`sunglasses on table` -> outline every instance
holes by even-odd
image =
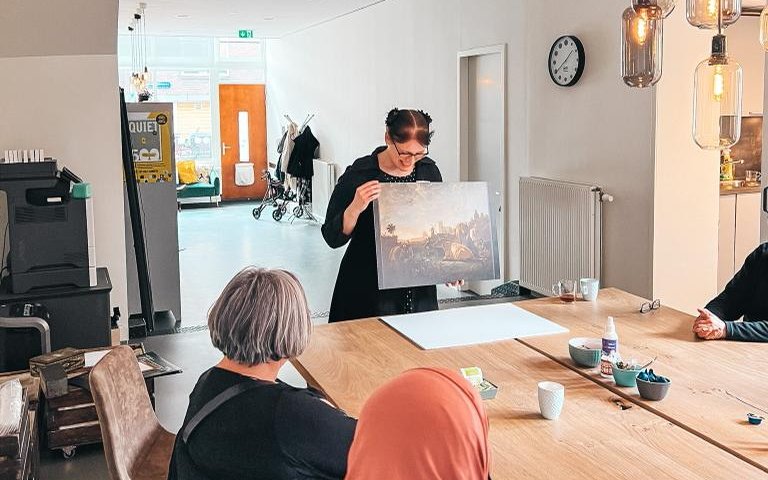
[[[661,303],[660,299],[656,299],[651,302],[647,302],[643,303],[640,307],[640,313],[644,314],[650,312],[650,311],[659,309],[661,307]]]

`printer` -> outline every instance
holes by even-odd
[[[8,225],[6,232],[9,238],[9,249],[7,261],[11,292],[16,294],[29,292],[34,289],[61,287],[88,287],[92,285],[92,272],[89,268],[93,262],[93,251],[89,242],[88,202],[87,195],[73,195],[73,184],[82,183],[81,179],[67,169],[58,170],[57,164],[54,160],[28,163],[0,163],[0,190],[5,192],[7,199]]]

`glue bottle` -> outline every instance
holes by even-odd
[[[618,338],[613,317],[609,316],[606,322],[604,332],[602,336],[602,352],[600,368],[601,376],[608,377],[612,376],[612,363],[614,360],[618,351]]]

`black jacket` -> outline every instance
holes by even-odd
[[[743,266],[725,288],[723,292],[707,304],[706,308],[726,323],[727,333],[726,338],[736,340],[762,342],[768,342],[768,243],[764,243],[748,256]],[[743,322],[736,322],[741,316],[745,317]]]
[[[373,213],[372,204],[359,216],[355,229],[349,237],[343,233],[343,213],[354,198],[356,190],[360,185],[372,180],[386,181],[384,174],[379,168],[377,155],[387,147],[379,147],[370,155],[357,159],[339,179],[330,200],[322,233],[327,244],[334,249],[350,243],[340,265],[330,310],[329,322],[434,310],[438,308],[435,286],[379,290],[378,281]],[[415,163],[416,181],[442,182],[442,177],[433,159],[426,157]]]
[[[294,140],[294,144],[287,167],[287,173],[297,178],[310,179],[313,177],[313,161],[315,152],[320,143],[313,134],[311,129],[308,125]]]

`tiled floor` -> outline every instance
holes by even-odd
[[[293,223],[273,221],[269,215],[257,221],[251,216],[252,204],[236,204],[218,207],[183,209],[179,216],[182,301],[182,326],[205,325],[207,311],[228,280],[243,267],[250,264],[288,269],[297,274],[305,288],[316,323],[325,323],[335,278],[344,249],[332,250],[323,242],[318,225],[299,220]],[[183,422],[189,394],[201,373],[216,363],[222,355],[211,346],[207,330],[146,338],[145,346],[183,368],[184,373],[156,380],[156,411],[161,424],[170,431],[177,432]],[[42,452],[41,479],[66,479],[91,480],[107,478],[104,456],[101,446],[79,447],[74,458],[65,461],[59,452]],[[280,373],[281,380],[297,386],[306,385],[292,365],[287,364]],[[441,298],[457,297],[467,295],[441,285],[438,293]],[[454,307],[462,304],[450,303],[444,307]]]

